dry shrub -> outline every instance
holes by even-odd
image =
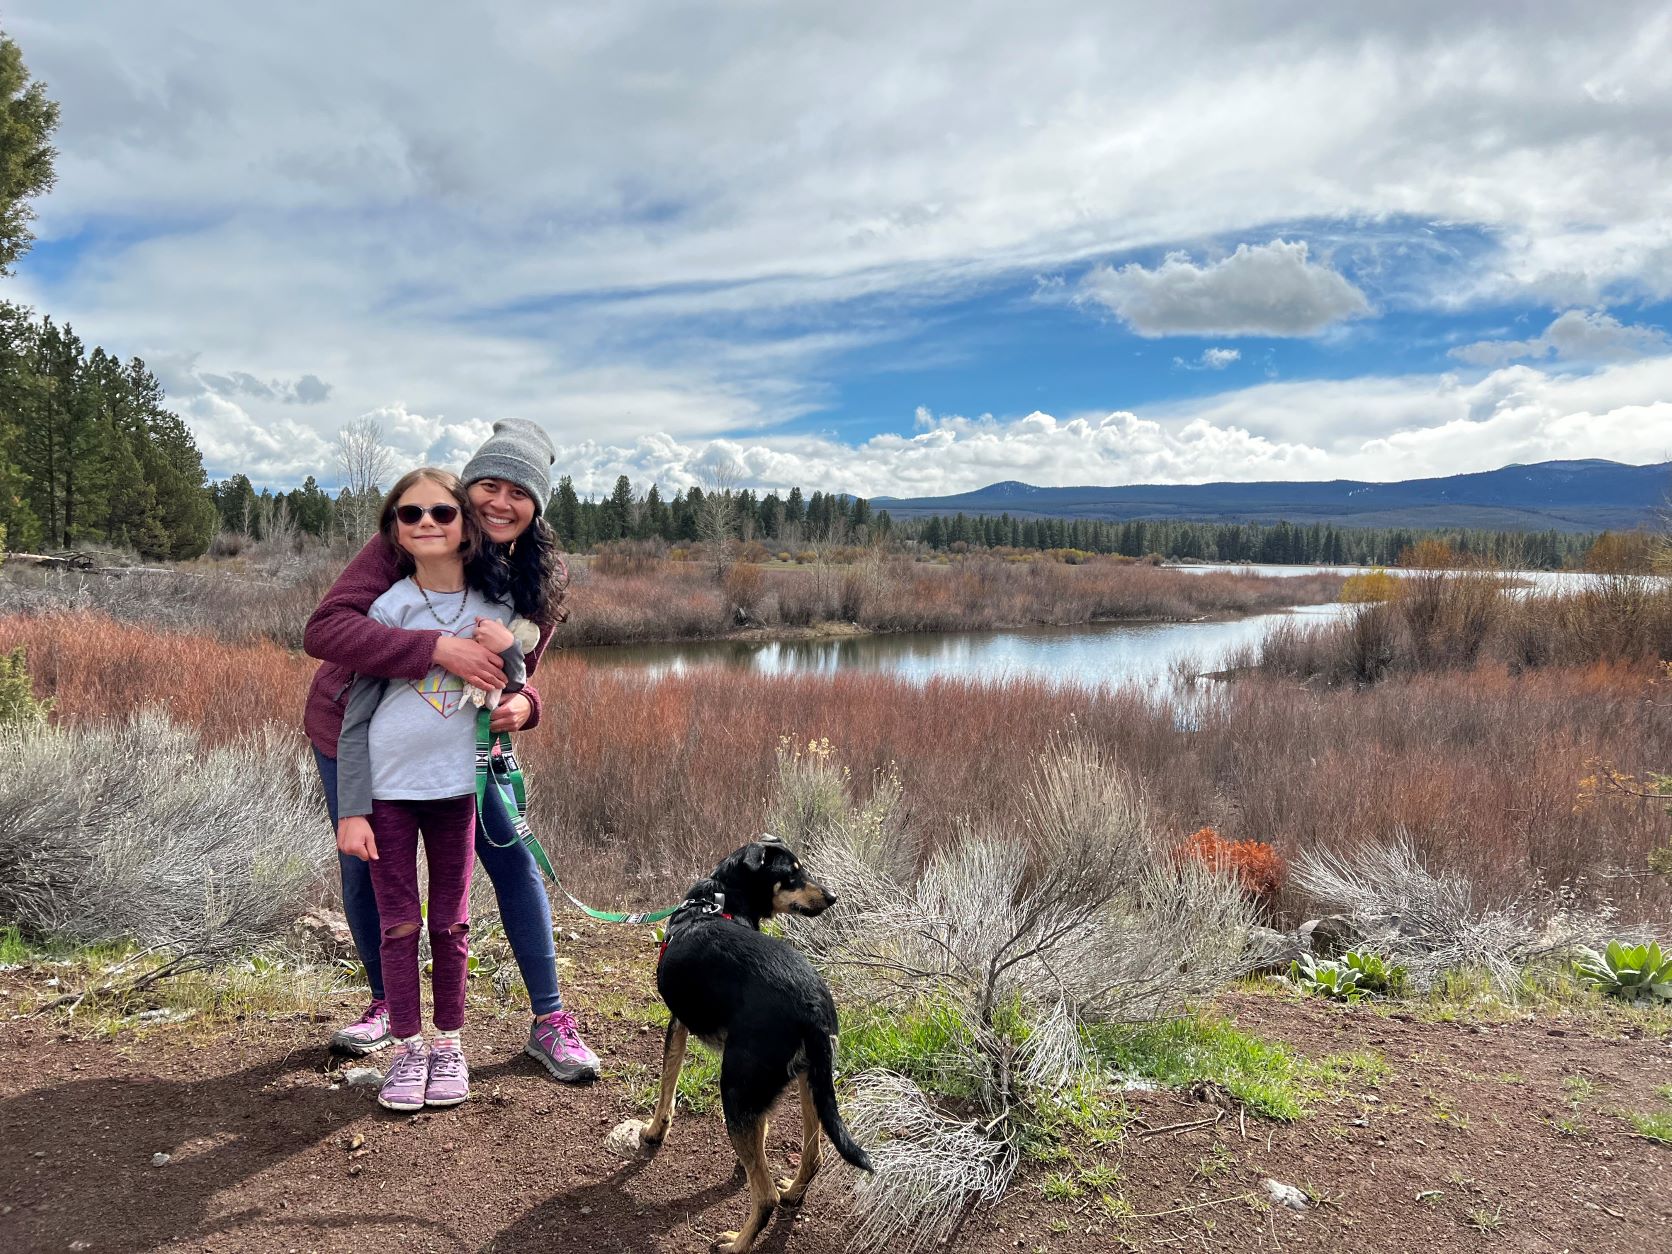
[[[1181,856],[1217,873],[1231,876],[1251,899],[1269,902],[1275,898],[1286,878],[1286,868],[1282,858],[1269,844],[1252,840],[1232,841],[1224,839],[1212,827],[1203,827],[1187,838],[1180,849]]]
[[[1524,967],[1541,959],[1569,956],[1580,945],[1597,945],[1622,935],[1611,905],[1588,909],[1575,906],[1571,891],[1549,892],[1539,886],[1486,906],[1472,881],[1454,872],[1432,872],[1421,862],[1406,832],[1399,832],[1386,844],[1364,843],[1342,850],[1307,850],[1296,860],[1295,879],[1323,908],[1350,918],[1362,934],[1361,948],[1389,956],[1405,966],[1413,986],[1427,990],[1449,971],[1480,969],[1488,973],[1504,994],[1514,997]]]
[[[236,742],[206,748],[197,734],[154,709],[140,709],[124,721],[62,728],[42,725],[0,728],[0,914],[32,935],[89,943],[128,939],[169,953],[171,973],[214,964],[258,946],[284,931],[305,906],[332,860],[333,845],[313,766],[293,737],[258,730]]]
[[[827,621],[852,622],[875,632],[977,630],[1042,623],[1063,625],[1117,619],[1184,621],[1210,616],[1252,613],[1334,600],[1342,579],[1333,575],[1280,578],[1220,572],[1197,574],[1101,557],[1076,566],[1057,561],[1015,563],[979,554],[948,566],[883,556],[872,549],[802,554],[808,565],[798,570],[760,570],[762,582],[748,613],[762,624],[801,627]],[[731,607],[743,603],[702,579],[707,572],[669,563],[639,575],[620,570],[609,578],[591,578],[591,571],[577,570],[570,596],[571,619],[559,632],[559,642],[575,645],[705,638],[732,628]]]
[[[740,562],[729,567],[722,581],[724,597],[742,616],[751,620],[756,618],[765,585],[765,577],[759,565]]]
[[[616,540],[596,547],[587,568],[601,576],[650,575],[660,570],[667,552],[667,545],[659,540]]]
[[[785,928],[855,1004],[907,1013],[932,1007],[956,1021],[941,1055],[921,1063],[972,1096],[977,1108],[952,1118],[904,1076],[871,1070],[854,1079],[857,1130],[867,1138],[876,1174],[856,1187],[862,1249],[925,1250],[950,1237],[970,1204],[997,1201],[1019,1163],[1021,1146],[1061,1115],[1058,1095],[1066,1088],[1095,1089],[1102,1076],[1083,1046],[1084,1029],[1095,1022],[1152,1018],[1245,972],[1252,913],[1231,879],[1175,865],[1133,781],[1101,752],[1078,738],[1049,742],[1030,764],[1018,819],[1006,824],[986,815],[960,823],[957,835],[924,855],[901,826],[898,787],[885,775],[869,799],[856,805],[827,742],[785,745],[767,826],[790,841],[841,901],[839,909],[813,923],[788,918]]]
[[[712,638],[733,628],[731,610],[711,571],[693,563],[666,563],[652,573],[600,575],[587,566],[575,569],[566,600],[571,618],[559,627],[554,640],[560,646],[569,646]]]
[[[559,629],[558,644],[585,645],[710,638],[733,629],[737,604],[763,625],[805,626],[827,621],[853,622],[874,631],[969,630],[1042,623],[1068,624],[1109,619],[1184,620],[1210,615],[1247,613],[1333,599],[1341,581],[1336,575],[1277,578],[1218,572],[1198,575],[1098,557],[1076,567],[1057,561],[1014,563],[978,554],[949,567],[884,556],[874,549],[836,548],[803,554],[809,569],[761,571],[763,582],[749,604],[727,595],[704,571],[655,539],[608,543],[587,563],[576,563],[569,600],[571,619]],[[208,632],[232,643],[265,639],[300,649],[306,621],[340,571],[346,556],[314,545],[302,551],[263,543],[247,546],[237,558],[152,574],[107,575],[5,568],[0,578],[0,613],[96,612],[173,631]]]
[[[1628,917],[1665,916],[1672,898],[1666,878],[1644,875],[1651,851],[1672,842],[1672,820],[1654,802],[1612,792],[1577,810],[1579,786],[1599,761],[1639,777],[1672,761],[1672,685],[1658,668],[1618,662],[1576,667],[1394,675],[1374,687],[1314,689],[1256,676],[1206,688],[1186,721],[1164,694],[1129,688],[1088,691],[1023,678],[990,683],[942,677],[922,684],[857,670],[775,677],[710,666],[662,677],[553,652],[535,677],[546,700],[542,727],[517,739],[529,773],[536,829],[587,890],[655,906],[761,826],[761,805],[776,775],[778,738],[830,738],[860,779],[894,768],[926,851],[957,835],[960,814],[1016,823],[1023,815],[1018,781],[1049,738],[1072,727],[1139,780],[1156,824],[1174,832],[1209,826],[1270,844],[1290,862],[1302,850],[1386,839],[1403,825],[1426,866],[1465,875],[1492,899],[1540,880],[1615,899]],[[0,617],[0,653],[26,645],[37,697],[51,697],[61,722],[123,715],[140,703],[169,701],[172,717],[220,744],[267,716],[298,723],[312,661],[265,644],[230,646],[209,638],[146,631],[92,615]],[[1314,908],[1291,884],[1279,894],[1278,910],[1291,915]],[[693,582],[718,592],[704,572]]]
[[[1501,576],[1483,570],[1454,573],[1425,569],[1401,579],[1398,593],[1389,600],[1363,605],[1345,619],[1321,625],[1298,624],[1281,628],[1231,660],[1233,666],[1333,684],[1374,682],[1389,675],[1465,669],[1486,665],[1524,669],[1624,661],[1634,663],[1672,658],[1672,581],[1628,574],[1599,575],[1581,587],[1530,596],[1509,586]]]
[[[95,612],[0,617],[0,648],[25,647],[37,695],[57,695],[59,717],[79,722],[126,718],[141,705],[155,706],[180,726],[189,727],[216,744],[236,739],[271,719],[300,729],[303,698],[317,662],[266,641],[231,646],[210,636],[158,630],[113,620]]]
[[[1379,566],[1371,571],[1349,575],[1344,582],[1340,594],[1340,600],[1345,603],[1358,604],[1391,600],[1400,593],[1401,580]]]
[[[113,574],[48,571],[8,564],[0,575],[0,614],[98,613],[120,621],[171,630],[209,633],[228,642],[269,640],[288,648],[300,648],[306,621],[343,566],[343,558],[315,546],[299,556],[291,554],[262,563],[245,560],[225,563],[200,562],[166,572]]]

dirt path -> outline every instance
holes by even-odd
[[[621,933],[595,932],[573,947],[569,991],[606,1063],[606,1079],[585,1089],[557,1085],[520,1053],[525,1019],[472,1012],[475,1100],[453,1112],[407,1117],[379,1110],[367,1090],[331,1085],[324,1025],[292,1018],[211,1029],[190,1025],[96,1041],[47,1021],[11,1018],[0,1023],[0,1251],[364,1251],[370,1243],[410,1250],[699,1251],[741,1218],[747,1200],[717,1114],[683,1116],[657,1157],[625,1163],[602,1148],[608,1130],[641,1109],[633,1089],[659,1056],[659,1036],[631,1013],[594,1011],[648,988],[648,953]],[[1390,1074],[1322,1104],[1294,1125],[1240,1116],[1181,1093],[1134,1094],[1133,1105],[1149,1128],[1198,1123],[1075,1155],[1119,1174],[1106,1203],[1094,1195],[1047,1199],[1042,1166],[1026,1168],[1003,1207],[971,1217],[955,1247],[967,1251],[1213,1250],[1218,1251],[1672,1251],[1672,1150],[1636,1136],[1621,1113],[1672,1109],[1656,1090],[1672,1084],[1672,1048],[1665,1039],[1615,1038],[1553,1019],[1475,1027],[1243,994],[1220,1005],[1242,1028],[1316,1056],[1351,1050],[1379,1052]],[[845,1167],[821,1177],[803,1210],[778,1217],[757,1249],[825,1254],[845,1245]],[[1320,1203],[1301,1214],[1256,1199],[1267,1175],[1310,1191]],[[796,1117],[787,1108],[774,1119],[768,1146],[781,1163],[795,1148]]]

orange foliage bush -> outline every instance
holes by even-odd
[[[1203,827],[1186,839],[1180,850],[1181,856],[1214,871],[1235,876],[1244,892],[1254,898],[1269,901],[1275,898],[1286,877],[1286,867],[1281,857],[1270,844],[1253,840],[1231,841],[1223,839],[1213,827]]]

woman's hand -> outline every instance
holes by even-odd
[[[501,654],[518,642],[509,628],[493,618],[477,617],[474,638],[486,647]]]
[[[530,718],[532,707],[528,698],[520,693],[510,693],[503,696],[500,703],[490,716],[490,730],[494,732],[512,732],[521,730]]]
[[[507,680],[501,659],[497,653],[476,640],[444,635],[437,639],[432,661],[466,682],[487,692],[503,688]]]
[[[341,853],[356,857],[363,861],[379,860],[374,835],[368,819],[363,816],[342,817],[337,826],[337,846]]]

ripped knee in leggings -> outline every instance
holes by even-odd
[[[383,937],[388,940],[406,939],[415,935],[418,930],[418,925],[414,923],[404,923],[383,929]]]
[[[463,936],[467,935],[470,929],[468,922],[460,922],[441,929],[431,929],[431,937]]]

